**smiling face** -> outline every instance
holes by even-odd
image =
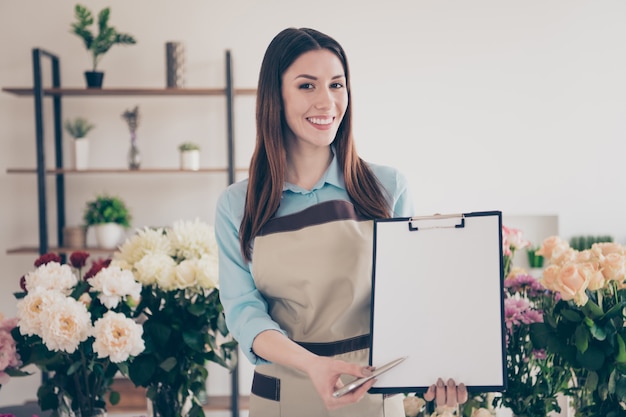
[[[284,112],[287,128],[285,133],[291,147],[327,147],[333,142],[348,105],[348,92],[346,86],[346,79],[342,63],[336,55],[327,49],[308,51],[298,57],[284,73],[282,77],[282,95]]]

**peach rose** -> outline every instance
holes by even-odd
[[[540,255],[549,260],[563,252],[567,248],[569,248],[569,244],[557,236],[552,236],[545,239],[544,240],[539,250],[535,252],[536,255]]]
[[[543,276],[541,282],[546,288],[552,291],[558,291],[557,284],[557,279],[560,273],[561,267],[557,265],[550,265],[543,270]]]
[[[614,252],[606,255],[601,263],[601,267],[602,273],[605,279],[614,281],[623,282],[625,278],[626,272],[626,258],[622,255]]]
[[[563,300],[574,300],[577,306],[582,306],[586,304],[588,300],[588,297],[585,292],[589,284],[589,276],[585,276],[585,271],[576,264],[568,264],[562,268],[557,278],[556,283],[557,291],[559,291]]]
[[[592,291],[598,290],[604,287],[606,281],[598,263],[596,262],[585,262],[578,264],[579,269],[583,275],[589,279],[588,289]]]
[[[606,256],[612,253],[622,255],[626,255],[624,247],[619,244],[612,242],[602,242],[600,243],[596,243],[592,245],[592,248],[598,248],[602,254]]]

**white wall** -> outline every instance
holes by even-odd
[[[410,180],[419,214],[498,209],[511,216],[545,215],[559,217],[559,234],[610,234],[623,243],[626,239],[626,222],[622,192],[626,187],[623,171],[626,101],[626,3],[619,0],[527,0],[521,1],[479,0],[464,2],[446,0],[365,2],[358,0],[322,0],[315,3],[289,0],[243,0],[217,1],[195,0],[95,0],[85,3],[93,10],[112,5],[111,23],[138,38],[137,46],[115,46],[102,60],[106,86],[161,87],[165,82],[164,43],[177,39],[187,43],[188,87],[223,87],[223,53],[229,47],[233,53],[236,86],[254,88],[263,51],[275,33],[287,26],[310,26],[331,34],[345,46],[351,63],[356,133],[359,149],[366,159],[400,167]],[[138,135],[145,167],[177,166],[176,144],[186,139],[198,140],[203,147],[202,162],[207,167],[224,165],[224,99],[119,97],[109,98],[64,98],[64,117],[87,116],[98,125],[92,136],[92,166],[124,167],[129,134],[119,114],[138,103],[142,115]],[[34,167],[33,100],[2,93],[0,97],[0,266],[4,274],[0,286],[0,310],[10,316],[16,311],[13,295],[20,277],[32,266],[33,256],[4,254],[7,248],[35,243],[37,229],[35,176],[5,174],[8,167]],[[91,63],[79,39],[69,32],[75,1],[22,0],[0,2],[0,87],[32,86],[30,48],[41,47],[60,55],[63,86],[83,86],[82,73]],[[199,217],[212,222],[215,197],[227,182],[221,175],[117,176],[68,176],[67,223],[79,224],[84,203],[97,192],[108,191],[123,196],[133,208],[135,226],[168,224],[179,218]],[[238,165],[246,166],[254,141],[254,98],[237,97],[236,132]],[[36,384],[29,377],[11,381],[0,393],[0,405],[35,397]]]

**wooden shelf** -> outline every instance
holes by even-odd
[[[69,254],[73,252],[80,251],[87,252],[93,254],[97,254],[106,255],[111,254],[117,249],[110,249],[93,247],[83,248],[55,247],[51,246],[48,248],[48,252],[52,253],[65,254]],[[23,246],[21,247],[7,249],[6,253],[16,255],[39,255],[39,248],[35,246]]]
[[[105,88],[99,89],[95,88],[91,89],[83,88],[44,88],[43,92],[45,96],[63,96],[67,97],[76,96],[100,96],[98,97],[107,96],[224,96],[227,90],[223,88]],[[2,91],[19,96],[32,96],[34,91],[33,88],[25,87],[16,87],[12,88],[3,88]],[[252,88],[233,89],[234,95],[256,95],[256,89]]]
[[[124,168],[95,168],[93,169],[80,170],[70,169],[47,169],[45,174],[80,174],[140,174],[176,174],[181,173],[185,174],[208,173],[226,173],[228,168],[202,168],[198,170],[184,170],[177,168],[142,168],[135,170],[131,170]],[[9,174],[34,174],[38,171],[34,168],[8,168],[6,172]],[[240,172],[247,172],[249,168],[238,168],[234,170]]]
[[[115,378],[112,388],[121,394],[120,403],[113,405],[107,402],[107,410],[109,414],[122,413],[141,413],[145,412],[147,407],[146,388],[140,387],[135,387],[131,381],[125,378]],[[214,396],[209,395],[206,404],[203,405],[203,409],[207,411],[230,410],[231,403],[231,399],[230,395]],[[249,409],[249,396],[239,396],[239,410],[245,410]]]

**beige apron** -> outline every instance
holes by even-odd
[[[369,346],[373,229],[373,222],[359,216],[350,202],[336,200],[315,205],[300,212],[271,220],[255,240],[252,270],[256,286],[268,302],[270,315],[287,333],[290,338],[316,354],[334,357],[367,366],[369,357]],[[379,417],[403,417],[402,394],[385,399],[379,394],[369,394],[358,403],[332,411],[327,410],[306,374],[277,364],[260,365],[255,368],[250,406],[250,417],[320,417],[324,416]]]

